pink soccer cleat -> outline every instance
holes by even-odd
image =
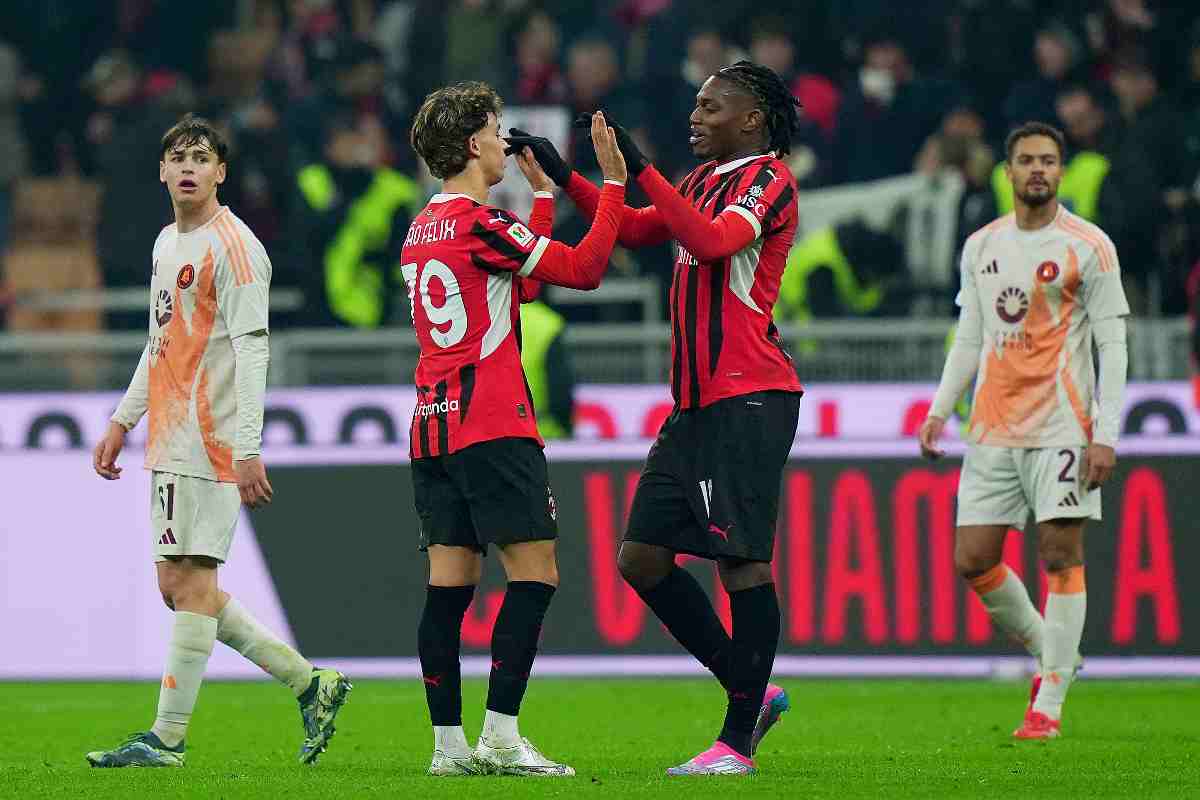
[[[757,773],[753,760],[742,755],[723,742],[717,741],[713,746],[681,765],[667,769],[667,775],[672,776],[709,775],[748,775]]]
[[[1044,714],[1031,709],[1027,714],[1020,728],[1013,732],[1013,736],[1018,739],[1033,740],[1058,738],[1061,734],[1061,722],[1050,718]]]
[[[778,721],[784,712],[790,709],[790,701],[784,689],[776,684],[768,684],[751,740],[751,757],[755,754],[759,744],[773,725]]]

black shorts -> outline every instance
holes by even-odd
[[[734,559],[764,562],[772,561],[782,473],[795,437],[801,393],[765,391],[728,398],[699,409],[675,410],[663,425],[646,461],[632,505],[626,539],[711,559]]]
[[[547,466],[542,448],[534,440],[525,438],[502,438],[478,443],[448,455],[411,460],[415,504],[420,524],[420,549],[425,550],[432,544],[469,547],[485,554],[489,543],[499,546],[526,541],[557,539],[556,506],[549,486]]]

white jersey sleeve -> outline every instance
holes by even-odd
[[[960,308],[959,319],[952,346],[946,360],[941,379],[931,406],[931,415],[947,419],[956,403],[977,373],[980,353],[983,342],[983,323],[980,300],[974,273],[974,267],[976,248],[972,246],[973,239],[968,241],[962,253],[960,289],[955,301]]]
[[[218,262],[215,279],[218,310],[224,319],[228,335],[232,339],[252,332],[268,330],[269,289],[272,272],[272,266],[263,246],[247,229],[239,230],[230,225],[220,231],[225,246]]]
[[[1094,322],[1115,317],[1129,316],[1130,310],[1121,280],[1121,272],[1116,250],[1108,236],[1097,228],[1095,228],[1096,243],[1090,256],[1083,265],[1082,305],[1090,321]]]

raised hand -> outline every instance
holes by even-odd
[[[649,160],[640,150],[631,134],[622,126],[608,118],[608,126],[614,132],[616,140],[628,168],[628,172],[636,178],[649,164]],[[580,114],[573,123],[574,127],[585,128],[590,126],[590,114]]]
[[[612,180],[624,184],[628,178],[626,163],[618,144],[616,135],[613,129],[607,126],[603,114],[598,111],[592,116],[591,129],[591,134],[598,163],[600,167],[605,180]]]
[[[566,186],[570,179],[571,169],[562,158],[553,144],[546,137],[539,137],[517,128],[510,128],[510,136],[504,138],[508,145],[505,151],[506,155],[519,154],[526,148],[530,151],[545,174],[559,186]]]
[[[533,191],[551,191],[555,185],[540,166],[529,147],[525,146],[514,155],[517,164]]]

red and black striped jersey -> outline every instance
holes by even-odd
[[[485,206],[463,195],[437,194],[414,220],[402,251],[402,271],[407,285],[420,354],[415,376],[417,398],[410,439],[410,456],[418,458],[448,454],[478,442],[508,436],[539,439],[533,406],[520,361],[519,342],[519,300],[514,279],[540,238],[508,212]]]
[[[680,183],[679,190],[705,218],[714,219],[721,214],[735,213],[749,221],[757,234],[751,243],[732,255],[709,262],[701,262],[679,244],[670,296],[672,335],[672,392],[680,408],[702,407],[724,398],[764,390],[802,391],[796,371],[771,318],[798,221],[795,180],[784,162],[767,154],[719,164],[714,161],[699,166]]]
[[[771,317],[798,222],[795,181],[786,164],[770,155],[759,155],[722,164],[712,161],[695,168],[678,186],[679,191],[708,220],[723,214],[737,214],[750,223],[756,235],[743,249],[716,260],[700,261],[677,241],[675,266],[670,296],[672,335],[672,393],[680,408],[702,407],[724,398],[765,390],[802,391],[797,373]]]
[[[520,361],[519,302],[536,285],[520,286],[528,280],[582,288],[595,288],[605,270],[614,242],[625,187],[606,184],[593,227],[575,249],[548,239],[553,199],[536,199],[529,228],[509,212],[481,204],[463,194],[436,194],[413,221],[404,243],[401,268],[407,287],[420,354],[415,374],[417,398],[410,434],[410,457],[422,458],[446,455],[482,441],[507,437],[531,438],[541,444],[530,392]]]
[[[644,208],[623,208],[618,240],[626,247],[641,247],[676,240],[676,259],[670,297],[672,354],[671,380],[673,397],[679,408],[702,407],[725,398],[764,390],[803,391],[771,316],[798,222],[795,181],[786,164],[768,153],[721,163],[712,160],[696,168],[674,188],[651,166],[642,171],[637,180],[655,205]],[[575,172],[565,189],[584,214],[597,213],[597,188]]]

